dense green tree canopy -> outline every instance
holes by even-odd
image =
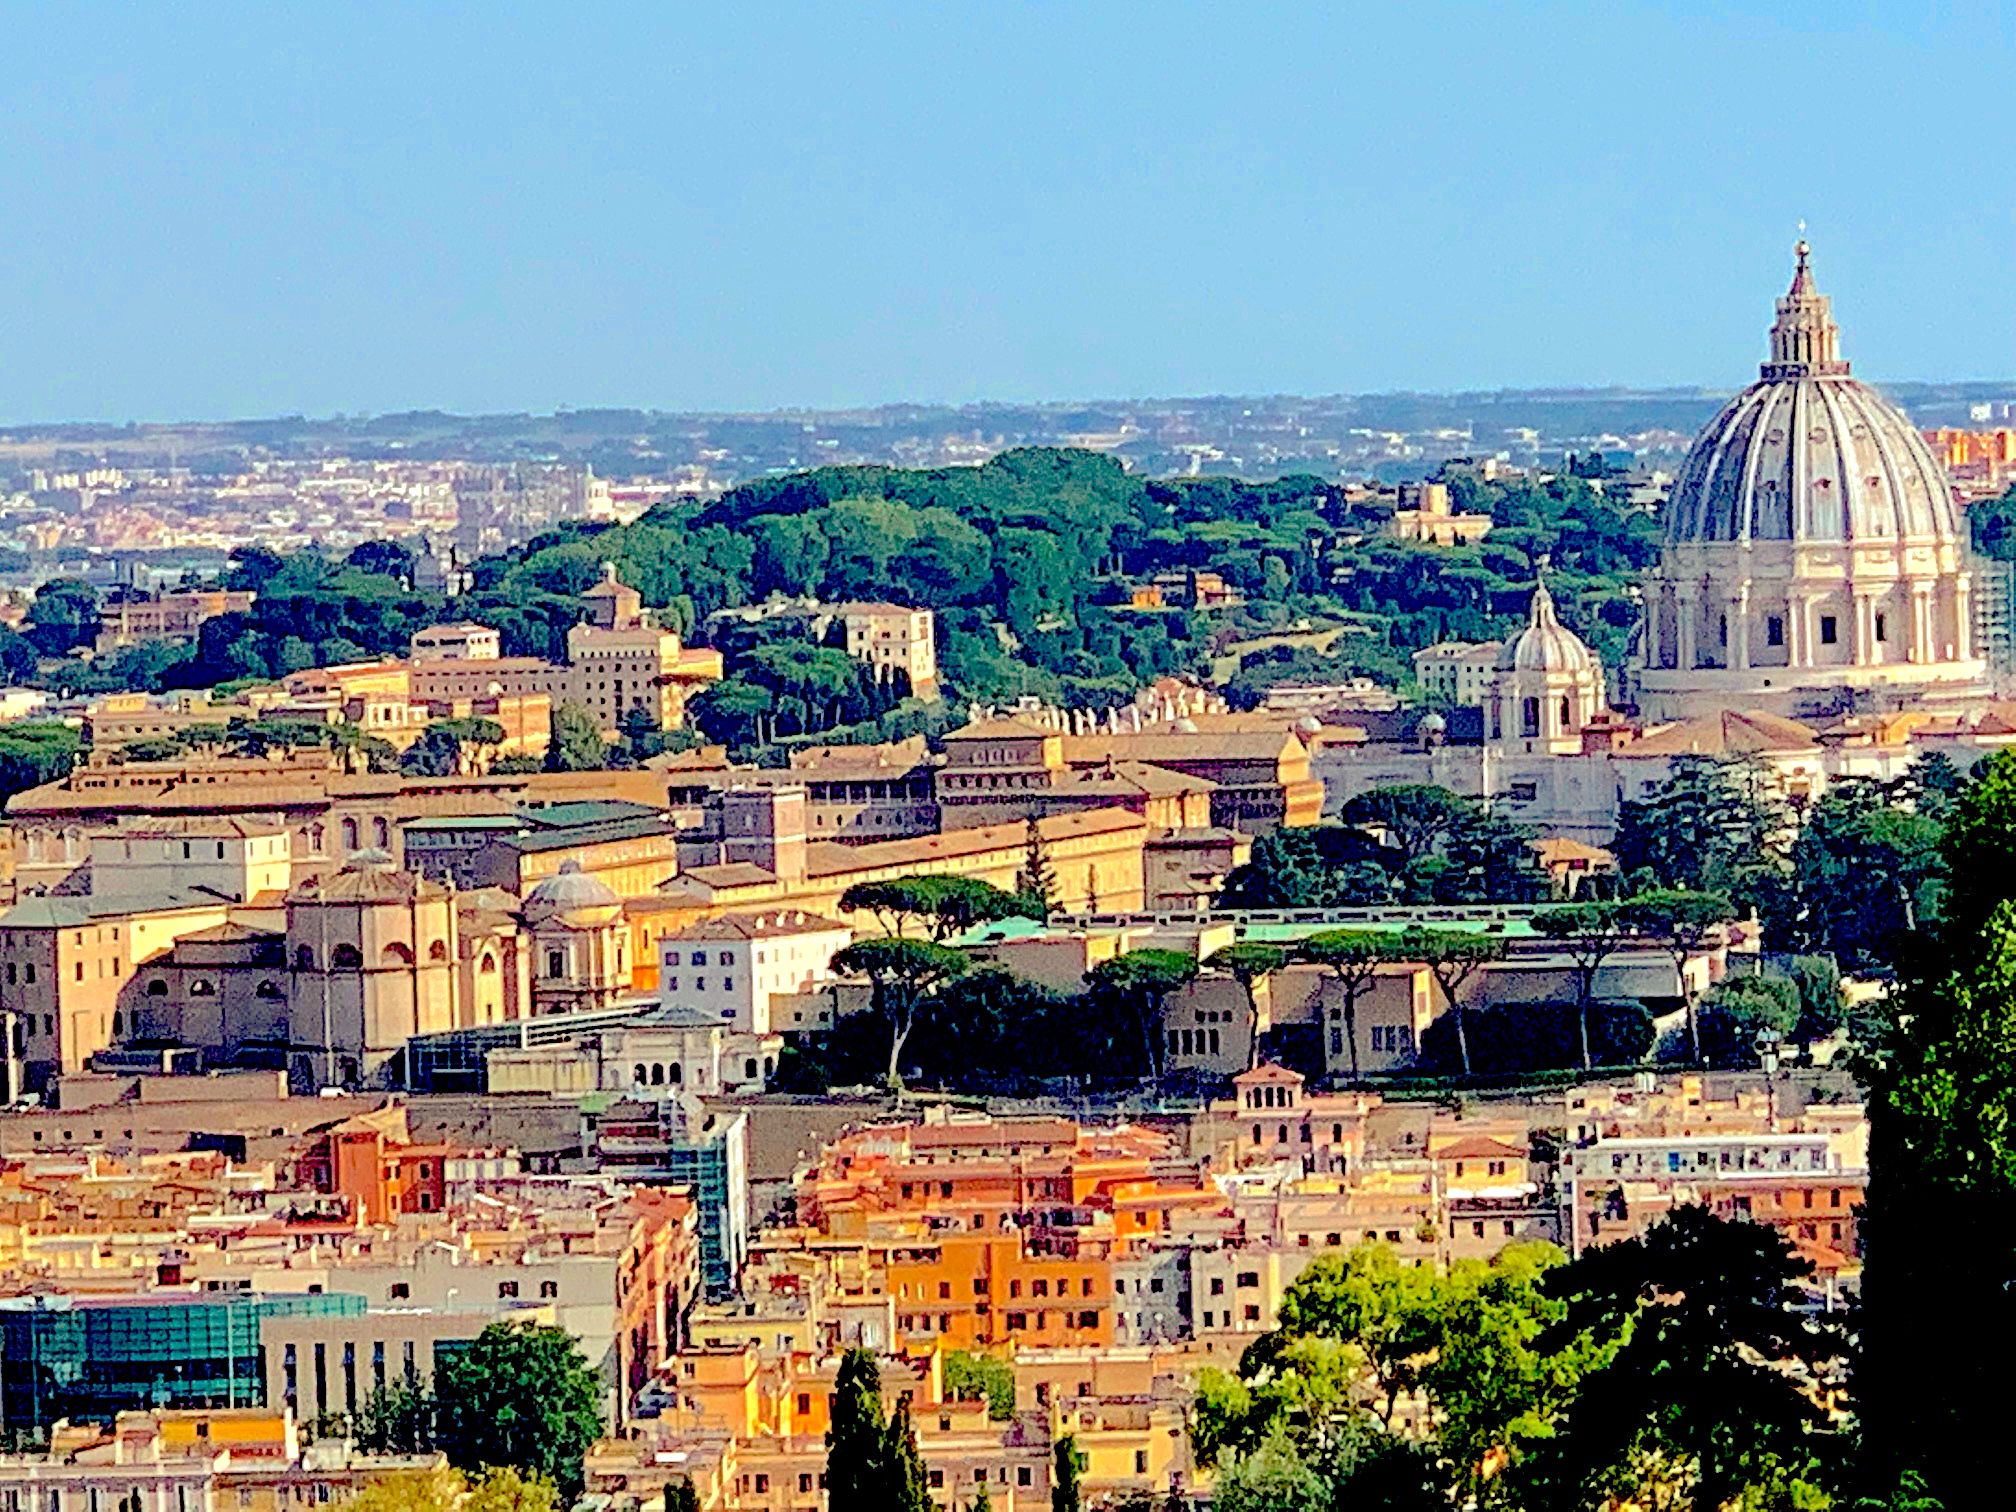
[[[583,1455],[603,1428],[601,1379],[568,1333],[550,1326],[493,1322],[465,1349],[449,1353],[438,1360],[434,1381],[436,1441],[454,1466],[471,1471],[505,1467],[551,1479],[569,1498],[581,1490]]]

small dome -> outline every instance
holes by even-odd
[[[354,852],[345,860],[342,871],[390,871],[396,869],[395,859],[386,850],[376,847],[368,847]]]
[[[1587,673],[1595,668],[1596,660],[1586,644],[1557,620],[1551,595],[1543,582],[1536,586],[1530,605],[1528,627],[1504,647],[1497,661],[1497,670],[1546,673]]]
[[[1311,735],[1320,733],[1323,728],[1322,720],[1313,714],[1306,714],[1297,720],[1294,727],[1297,733],[1303,735]]]
[[[1175,720],[1172,726],[1173,731],[1179,733],[1198,733],[1198,727],[1194,719],[1186,715]]]
[[[1447,720],[1441,713],[1431,711],[1422,717],[1417,727],[1417,732],[1423,736],[1447,734]]]
[[[569,913],[584,909],[620,906],[621,900],[614,891],[598,879],[583,872],[577,859],[564,861],[559,871],[536,885],[527,896],[526,907],[548,913]]]

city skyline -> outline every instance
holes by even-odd
[[[1956,58],[1989,73],[2012,46],[1999,6],[1787,20],[1741,5],[1685,19],[1659,8],[1544,7],[1507,18],[1462,5],[1405,18],[1221,20],[1198,11],[940,16],[892,4],[765,25],[614,8],[563,23],[515,13],[480,34],[450,10],[295,20],[119,17],[119,51],[104,56],[109,12],[16,18],[22,57],[93,62],[37,70],[0,117],[0,188],[39,230],[1,248],[0,423],[617,407],[710,413],[1205,394],[1442,392],[1500,388],[1741,386],[1802,219],[1853,337],[1848,354],[1874,381],[1999,379],[2016,323],[1990,295],[2006,278],[2012,216],[1989,196],[1941,194],[1930,184],[1992,182],[1994,122],[1987,96],[1950,87]],[[1934,142],[1895,126],[1934,98],[1942,114]]]

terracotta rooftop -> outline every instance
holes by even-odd
[[[978,721],[948,732],[943,738],[948,742],[979,740],[1019,739],[1044,738],[1061,733],[1041,725],[1012,718],[993,718]]]
[[[746,914],[728,915],[697,922],[661,938],[682,941],[754,940],[801,934],[844,931],[850,926],[804,910],[779,909]]]
[[[1026,845],[1026,824],[1014,822],[944,832],[936,835],[850,845],[833,842],[812,842],[807,848],[809,875],[817,880],[903,865],[913,865],[988,852],[1020,849]],[[1038,835],[1051,842],[1147,828],[1143,817],[1121,808],[1101,808],[1078,813],[1048,816],[1037,821]]]
[[[1654,757],[1674,755],[1737,755],[1818,749],[1815,729],[1798,721],[1759,710],[1714,712],[1663,726],[1619,748],[1615,754],[1622,757]]]
[[[1139,734],[1064,736],[1064,758],[1070,765],[1084,765],[1111,760],[1132,760],[1150,763],[1185,760],[1277,761],[1281,756],[1303,750],[1295,735],[1283,726],[1251,730],[1215,731],[1145,731]]]

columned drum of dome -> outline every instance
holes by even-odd
[[[1545,582],[1537,584],[1530,601],[1528,625],[1498,656],[1487,710],[1487,740],[1495,747],[1531,753],[1574,754],[1582,749],[1583,731],[1607,711],[1601,663],[1581,639],[1560,623]]]
[[[1816,290],[1803,240],[1790,290],[1777,301],[1770,356],[1757,382],[1730,401],[1698,436],[1684,461],[1667,506],[1662,563],[1646,580],[1636,673],[1640,710],[1656,719],[1727,706],[1807,713],[1986,696],[1986,671],[1975,646],[1965,527],[1950,482],[1926,443],[1900,410],[1849,374],[1828,298]]]

